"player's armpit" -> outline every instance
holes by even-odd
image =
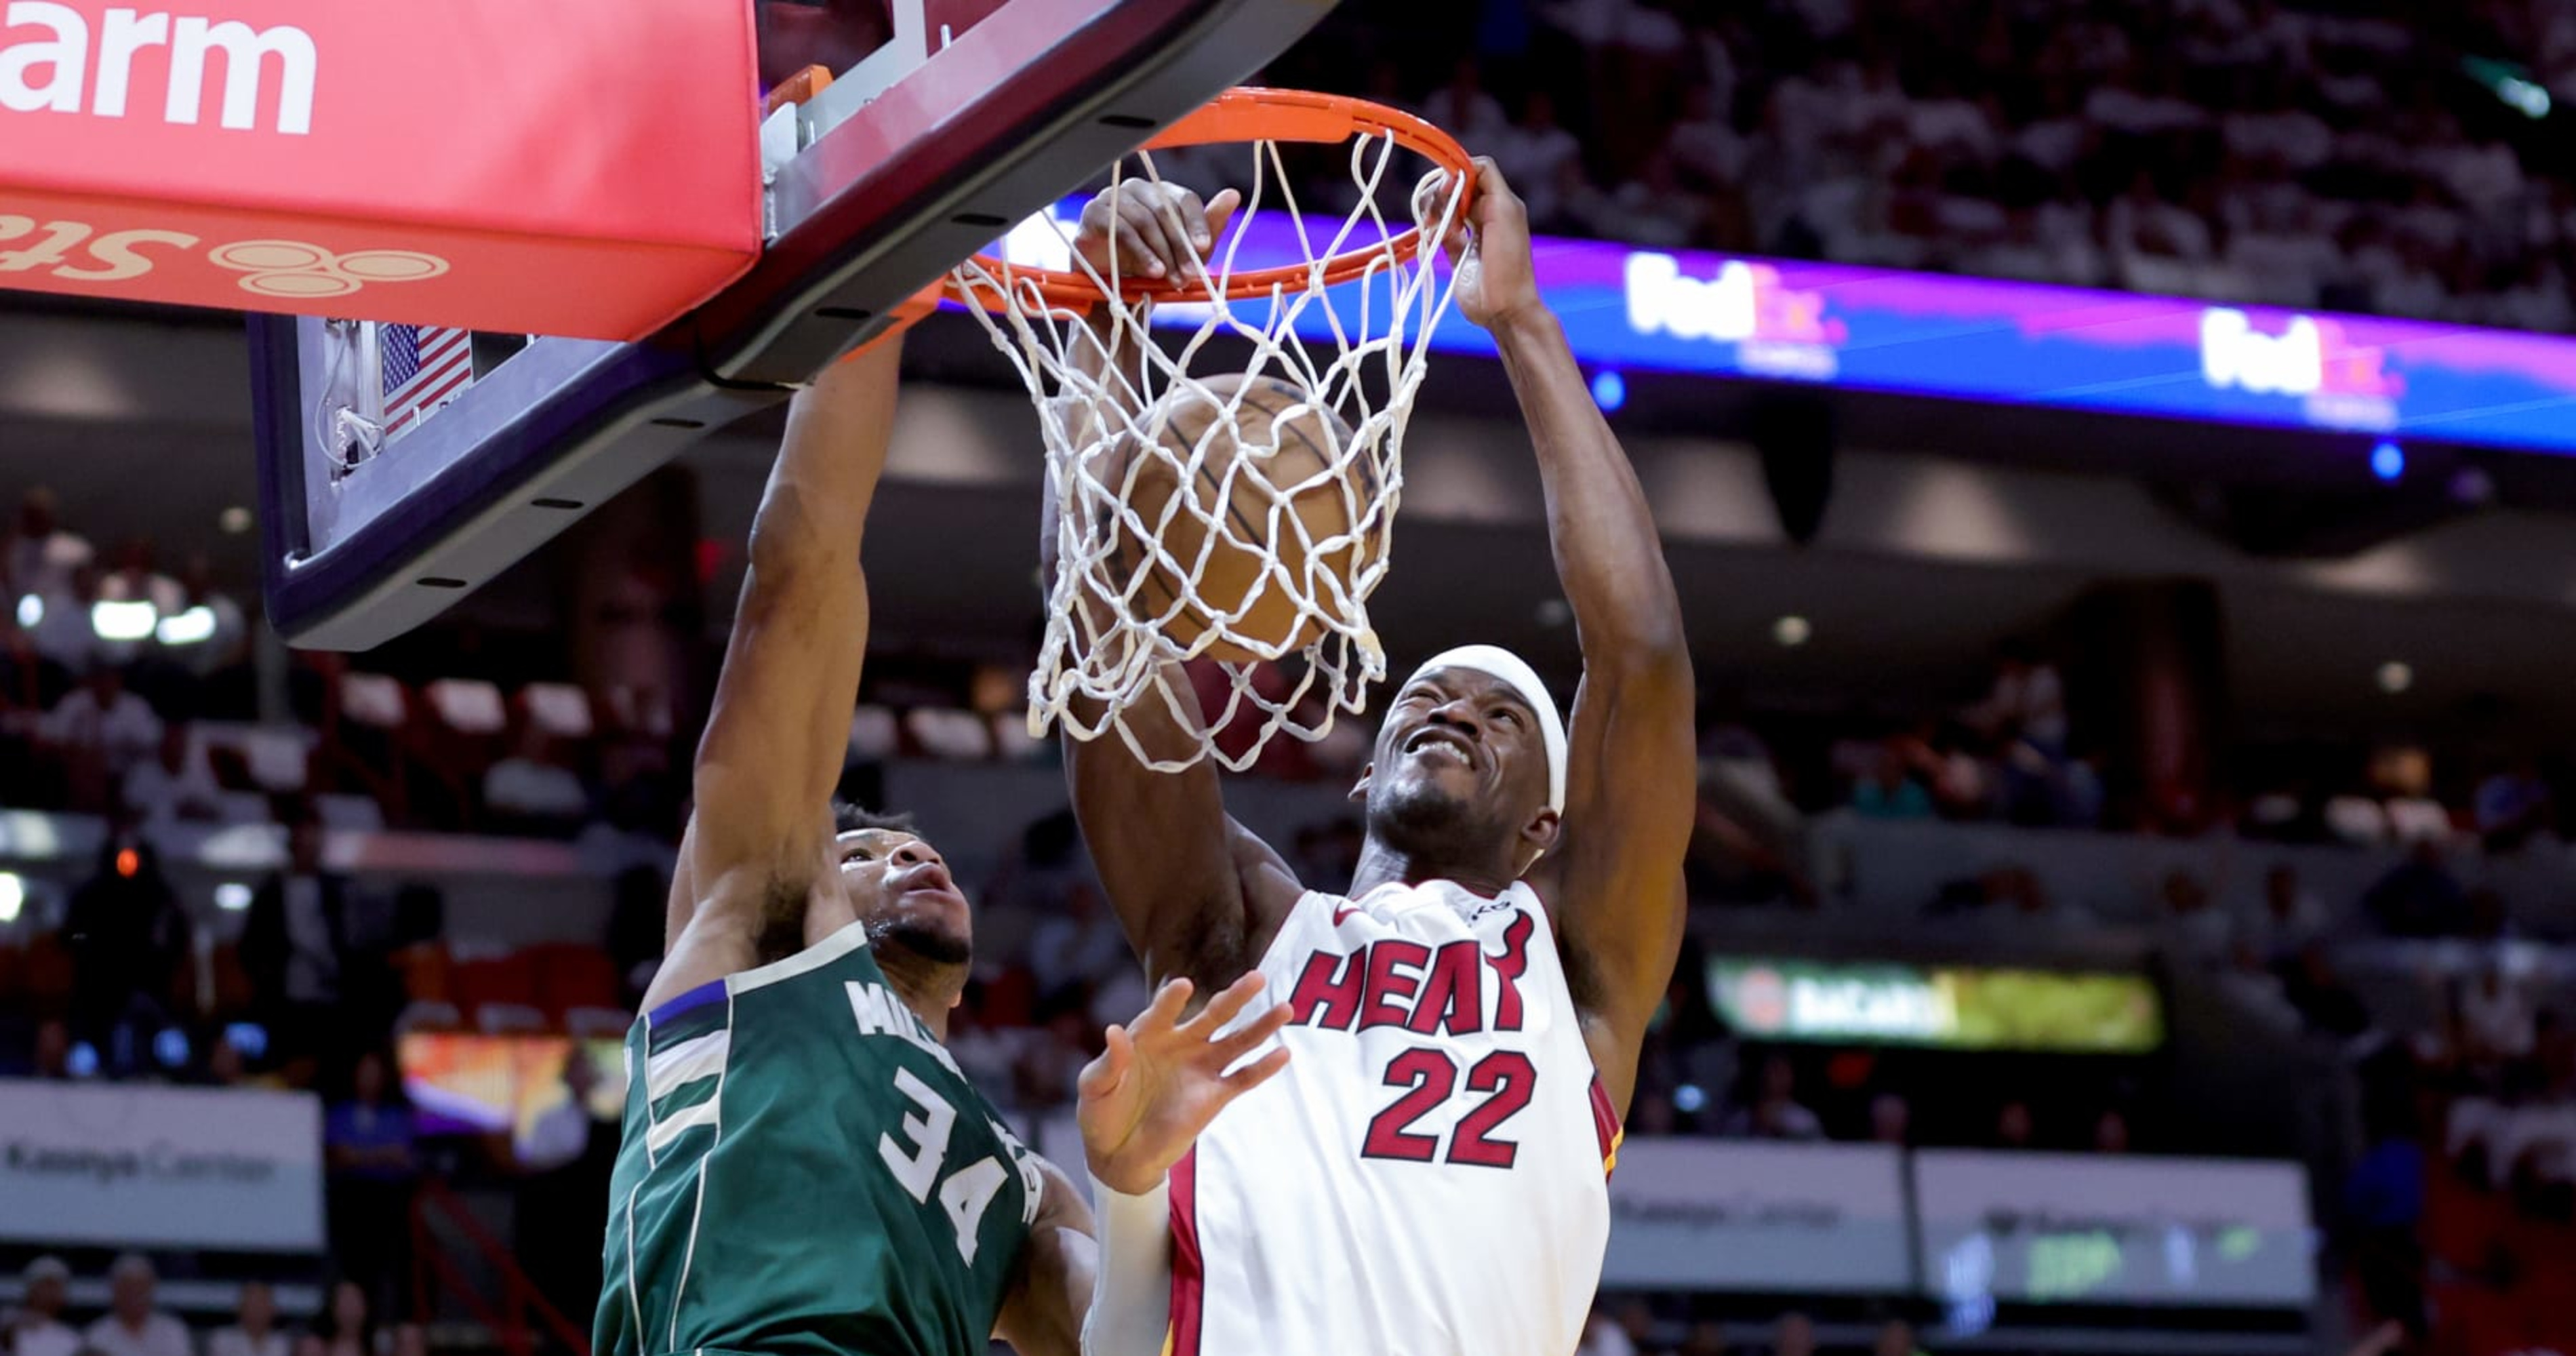
[[[1043,1185],[1039,1209],[1017,1279],[997,1319],[995,1337],[1011,1345],[1022,1356],[1073,1356],[1083,1350],[1084,1319],[1092,1303],[1099,1254],[1095,1221],[1078,1188],[1052,1163],[1039,1159]]]

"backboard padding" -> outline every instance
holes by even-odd
[[[317,386],[309,358],[323,322],[260,317],[252,319],[254,408],[260,438],[269,618],[291,642],[319,648],[366,649],[424,622],[710,430],[778,399],[884,325],[886,313],[965,257],[1275,56],[1329,11],[1333,0],[912,0],[952,22],[916,70],[825,131],[780,171],[771,191],[773,236],[763,257],[742,280],[643,343],[616,345],[542,338],[476,384],[396,447],[326,488],[312,413]],[[953,22],[962,13],[983,19],[960,34]]]

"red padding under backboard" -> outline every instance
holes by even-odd
[[[748,0],[450,0],[408,5],[292,0],[0,0],[0,288],[602,339],[638,339],[703,300],[750,267],[762,244],[754,36]]]

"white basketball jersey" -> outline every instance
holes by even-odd
[[[1171,1175],[1174,1258],[1172,1356],[1561,1356],[1576,1348],[1599,1278],[1609,1225],[1606,1175],[1618,1128],[1581,1033],[1549,922],[1535,893],[1522,883],[1489,900],[1450,882],[1383,886],[1355,900],[1310,891],[1297,902],[1259,965],[1272,997],[1292,1003],[1296,1018],[1280,1037],[1294,1053],[1286,1071],[1224,1112]]]

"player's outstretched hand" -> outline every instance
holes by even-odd
[[[1217,1033],[1248,1008],[1264,987],[1261,975],[1253,972],[1236,981],[1193,1017],[1181,1019],[1194,988],[1185,978],[1168,981],[1134,1024],[1108,1027],[1106,1051],[1086,1067],[1079,1080],[1078,1122],[1093,1177],[1110,1188],[1134,1196],[1154,1189],[1222,1109],[1284,1068],[1290,1052],[1280,1048],[1229,1074],[1228,1069],[1277,1034],[1287,1023],[1291,1008],[1280,1003],[1228,1034]]]
[[[1085,208],[1075,242],[1076,252],[1105,278],[1111,273],[1113,259],[1120,276],[1175,281],[1194,275],[1242,201],[1239,192],[1228,188],[1206,203],[1187,188],[1151,180],[1126,180],[1094,197]]]
[[[1490,157],[1475,158],[1477,178],[1465,221],[1453,224],[1443,243],[1455,272],[1454,296],[1465,317],[1487,330],[1544,310],[1544,302],[1536,283],[1527,210]],[[1417,188],[1415,199],[1417,217],[1427,217],[1447,203],[1450,190],[1446,171],[1436,171]]]

